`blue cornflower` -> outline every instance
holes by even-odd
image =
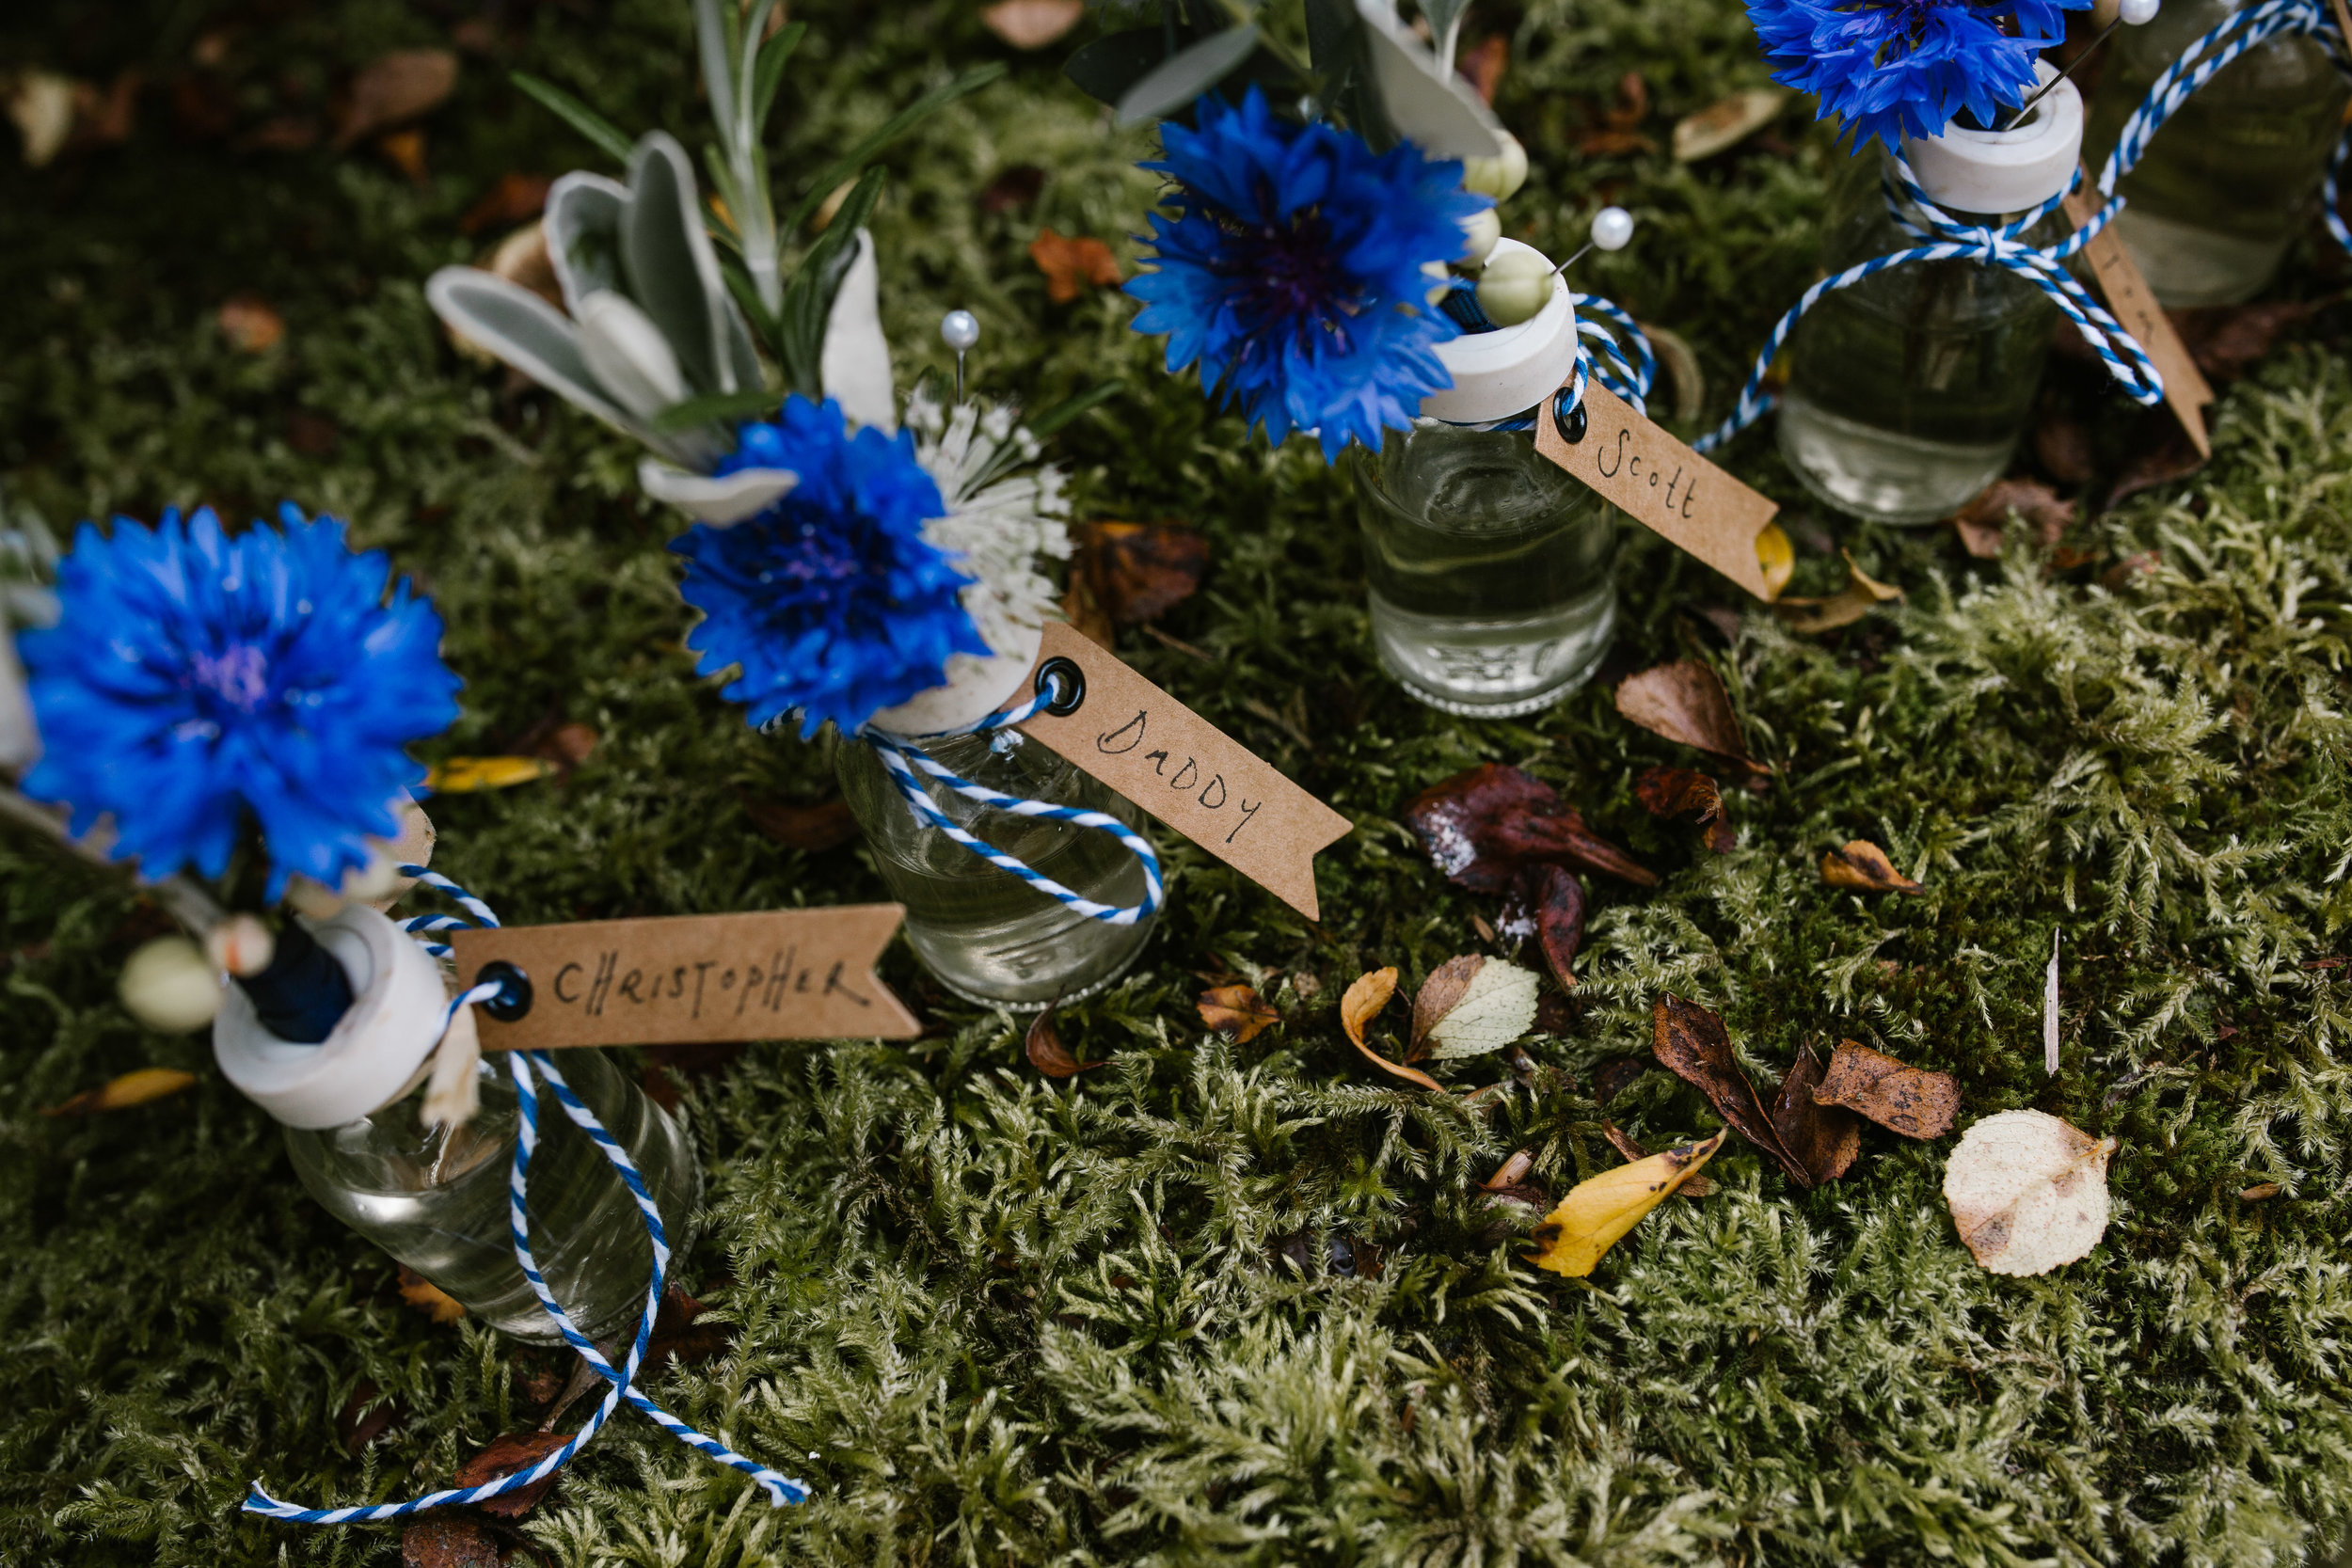
[[[231,540],[209,507],[187,519],[167,509],[155,530],[119,516],[109,536],[86,521],[58,570],[58,623],[20,638],[43,752],[22,784],[29,796],[70,806],[77,836],[110,816],[117,855],[137,859],[143,875],[160,879],[191,864],[208,878],[223,874],[249,817],[257,823],[271,863],[266,896],[275,902],[297,871],[331,887],[372,859],[367,838],[394,836],[401,793],[424,776],[403,749],[454,721],[457,680],[439,660],[440,619],[402,579],[387,593],[389,564],[382,552],[353,553],[337,519],[309,520],[290,502],[279,509],[283,532],[261,524]]]
[[[1985,128],[1994,126],[2002,108],[2019,105],[2035,78],[2035,56],[2063,37],[2062,10],[2086,8],[2091,0],[1748,0],[1748,11],[1777,82],[1817,96],[1820,117],[1839,116],[1858,145],[1874,138],[1895,151],[1901,136],[1934,137],[1964,108]]]
[[[1177,219],[1151,214],[1158,267],[1129,281],[1125,291],[1147,304],[1133,325],[1137,332],[1168,334],[1166,365],[1172,373],[1199,361],[1202,382],[1279,442],[1294,428],[1316,429],[1327,461],[1354,438],[1376,449],[1384,429],[1408,429],[1424,396],[1453,384],[1434,347],[1459,335],[1455,325],[1426,303],[1430,263],[1446,263],[1463,252],[1465,221],[1492,204],[1489,198],[1462,190],[1459,163],[1429,161],[1408,143],[1375,156],[1359,136],[1326,123],[1293,124],[1278,119],[1254,86],[1237,109],[1211,97],[1198,102],[1196,130],[1169,120],[1160,127],[1164,159],[1140,166],[1170,177]]]
[[[748,705],[755,726],[800,709],[803,737],[830,720],[852,735],[874,714],[943,683],[951,654],[990,654],[960,597],[972,583],[952,556],[927,542],[924,525],[947,512],[933,478],[919,464],[911,434],[863,427],[851,436],[834,399],[818,405],[797,395],[786,404],[776,423],[741,426],[739,451],[717,465],[721,475],[750,467],[787,469],[799,476],[795,488],[767,512],[727,528],[698,523],[670,546],[688,560],[682,594],[705,617],[687,638],[706,676],[738,664],[741,672],[723,695]]]

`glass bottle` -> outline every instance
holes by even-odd
[[[1898,265],[1823,296],[1797,324],[1787,349],[1788,374],[1776,419],[1780,451],[1804,486],[1831,507],[1878,522],[1903,525],[1929,523],[1955,514],[2003,474],[2033,408],[2058,309],[2036,286],[2005,268],[1957,259]],[[2070,83],[2060,82],[2016,128],[1986,133],[1948,125],[1943,136],[1905,146],[1923,189],[1947,215],[1967,226],[2005,224],[2061,190],[2077,159],[2081,132],[2080,100]],[[1820,264],[1832,276],[1867,259],[1927,243],[1897,224],[1881,176],[1893,160],[1872,146],[1851,158],[1835,190]],[[2063,214],[2054,212],[2025,232],[2026,243],[2047,247],[2072,231]],[[1925,221],[1910,202],[1900,203],[1905,217],[1924,230]],[[1989,198],[2002,203],[1999,213],[1967,205]]]
[[[2240,303],[2261,292],[2273,278],[2290,245],[2309,223],[2349,91],[2317,38],[2293,34],[2277,36],[2247,51],[2188,97],[2147,143],[2142,158],[2117,186],[2126,201],[2114,225],[2161,304],[2173,308]],[[2239,0],[2168,0],[2152,22],[2122,29],[2098,87],[2089,142],[2095,168],[2103,164],[2155,78],[2195,40],[2241,8]]]
[[[967,1001],[1027,1011],[1092,994],[1123,974],[1147,941],[1157,916],[1119,927],[1085,915],[987,862],[916,814],[869,744],[856,739],[838,745],[835,761],[843,794],[863,830],[877,869],[906,911],[904,931],[916,955],[944,985]],[[1142,868],[1131,852],[1101,830],[1048,819],[1018,816],[962,796],[925,776],[929,796],[957,826],[1094,902],[1123,908],[1142,903],[1146,886]],[[964,779],[1005,794],[1104,812],[1140,828],[1138,809],[1039,742],[1010,729],[927,740],[914,748]]]
[[[1616,512],[1594,491],[1537,452],[1533,425],[1575,368],[1578,326],[1570,290],[1555,274],[1545,306],[1523,324],[1464,334],[1437,347],[1454,386],[1425,398],[1410,429],[1388,431],[1378,452],[1356,448],[1352,459],[1375,645],[1382,664],[1416,699],[1448,713],[1503,718],[1542,709],[1581,686],[1599,664],[1615,629]],[[1549,261],[1518,241],[1498,240],[1486,265],[1520,251],[1546,269]]]
[[[421,1086],[370,1116],[324,1130],[285,1129],[286,1144],[301,1183],[324,1208],[466,1307],[476,1321],[526,1341],[555,1342],[562,1338],[520,1271],[510,1243],[509,1180],[521,1111],[506,1065],[493,1057],[477,1067],[481,1108],[468,1123],[451,1130],[423,1123]],[[607,1344],[632,1332],[645,1296],[653,1254],[641,1214],[617,1172],[541,1085],[538,1141],[529,1171],[527,1201],[533,1254],[554,1297],[590,1337]],[[684,1130],[597,1050],[559,1052],[564,1076],[634,1160],[656,1201],[673,1251],[684,1250],[701,1194],[701,1173]]]
[[[1355,476],[1375,645],[1382,664],[1415,698],[1444,712],[1503,718],[1539,710],[1581,686],[1598,665],[1613,634],[1617,609],[1613,567],[1617,543],[1615,511],[1588,487],[1536,451],[1533,433],[1463,427],[1423,417],[1408,431],[1390,431],[1378,453],[1356,451]]]

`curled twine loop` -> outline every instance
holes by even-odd
[[[2352,42],[2343,39],[2328,8],[2315,0],[2264,0],[2259,4],[2234,12],[2189,44],[2176,60],[2157,76],[2124,125],[2098,181],[2102,195],[2110,196],[2139,161],[2157,130],[2193,95],[2218,72],[2252,48],[2281,35],[2308,35],[2323,40],[2339,72],[2352,76]],[[2331,236],[2346,252],[2352,252],[2352,230],[2339,212],[2341,172],[2352,153],[2352,129],[2347,129],[2335,142],[2323,177],[2323,218]]]
[[[629,1155],[565,1081],[548,1052],[515,1052],[508,1058],[522,1112],[509,1184],[512,1245],[518,1264],[548,1316],[564,1338],[608,1384],[605,1395],[582,1428],[562,1446],[534,1464],[471,1487],[441,1490],[398,1503],[319,1510],[279,1501],[255,1482],[242,1511],[295,1523],[329,1525],[374,1522],[404,1517],[437,1508],[472,1504],[540,1482],[564,1466],[592,1438],[624,1400],[706,1457],[746,1473],[765,1491],[772,1507],[805,1501],[808,1486],[756,1463],[686,1424],[656,1404],[635,1383],[649,1348],[671,1254],[657,1204]],[[528,1172],[539,1137],[539,1100],[532,1074],[544,1080],[565,1115],[592,1139],[629,1191],[644,1223],[654,1257],[644,1307],[631,1348],[618,1369],[584,1334],[552,1295],[530,1248],[526,1202]],[[463,927],[495,927],[500,924],[488,907],[445,878],[416,866],[402,866],[402,873],[447,894],[474,918],[426,914],[404,926],[438,958],[449,955],[448,945],[426,940],[421,933]],[[501,982],[484,982],[452,999],[450,1014],[500,994]]]
[[[1569,382],[1551,396],[1554,418],[1565,426],[1582,404],[1588,377],[1595,378],[1638,412],[1646,415],[1645,398],[1655,383],[1656,358],[1649,339],[1632,316],[1608,299],[1571,292],[1569,300],[1579,325]],[[1476,303],[1474,284],[1457,277],[1441,308],[1470,334],[1500,330]],[[1498,421],[1460,422],[1460,428],[1501,431],[1526,431],[1535,427],[1537,413],[1534,409]],[[1606,362],[1594,367],[1586,347],[1587,340],[1597,345]]]
[[[1929,243],[1873,257],[1813,284],[1776,323],[1756,357],[1734,412],[1718,427],[1692,444],[1699,453],[1711,452],[1770,411],[1778,401],[1763,389],[1768,371],[1799,321],[1824,296],[1899,265],[1947,260],[1969,260],[2010,272],[2040,288],[2075,326],[2126,394],[2145,406],[2163,399],[2162,379],[2143,348],[2065,267],[2101,231],[2123,204],[2112,196],[2083,225],[2060,242],[2042,249],[2025,243],[2024,234],[2058,208],[2083,179],[2078,166],[2063,190],[2003,225],[1966,225],[1931,203],[1906,160],[1895,153],[1882,186],[1893,219],[1906,233]]]
[[[967,731],[920,737],[901,737],[867,726],[862,733],[919,819],[937,829],[984,861],[1018,878],[1082,915],[1114,926],[1132,926],[1157,913],[1166,897],[1159,860],[1148,841],[1120,819],[1104,813],[1010,796],[964,780],[917,749],[923,741],[949,738],[954,735],[1009,731],[1046,707],[1067,712],[1082,693],[1073,677],[1050,665],[1039,673],[1037,689],[1027,700],[992,714]],[[948,816],[929,793],[917,772],[937,780],[955,793],[1016,816],[1063,821],[1106,833],[1131,852],[1142,869],[1146,888],[1141,904],[1124,907],[1106,905],[1089,898],[1028,866],[1025,863],[974,835]]]

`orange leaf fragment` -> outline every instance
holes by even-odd
[[[1078,298],[1085,285],[1113,286],[1121,281],[1122,275],[1115,256],[1103,241],[1084,236],[1063,236],[1049,227],[1042,230],[1027,249],[1032,260],[1048,280],[1048,298],[1057,303],[1071,303]]]
[[[1832,886],[1867,892],[1896,892],[1912,895],[1924,892],[1924,885],[1897,871],[1883,849],[1866,840],[1857,839],[1824,854],[1820,865],[1822,880]]]
[[[1443,1087],[1431,1076],[1416,1069],[1392,1062],[1373,1050],[1366,1042],[1365,1029],[1395,994],[1399,976],[1397,969],[1392,966],[1360,975],[1343,994],[1341,1005],[1342,1024],[1350,1040],[1364,1056],[1386,1072],[1441,1093]]]
[[[1211,989],[1200,993],[1196,1006],[1205,1025],[1232,1036],[1238,1043],[1247,1043],[1265,1029],[1280,1022],[1279,1014],[1249,986],[1238,984]]]

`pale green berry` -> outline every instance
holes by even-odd
[[[1486,209],[1464,221],[1465,245],[1457,259],[1462,264],[1474,265],[1482,263],[1493,250],[1501,237],[1500,219],[1492,209]]]
[[[1499,326],[1514,326],[1532,319],[1543,309],[1554,292],[1551,265],[1540,253],[1526,249],[1517,249],[1496,256],[1486,268],[1476,287],[1476,298],[1483,312]]]
[[[126,1009],[144,1025],[160,1033],[185,1033],[212,1022],[221,1003],[221,977],[196,944],[183,936],[167,936],[154,939],[139,947],[125,964],[119,980],[119,993]]]
[[[1463,182],[1465,189],[1490,196],[1498,202],[1508,199],[1524,184],[1529,169],[1528,158],[1524,147],[1507,132],[1497,132],[1503,149],[1496,158],[1465,158]]]

